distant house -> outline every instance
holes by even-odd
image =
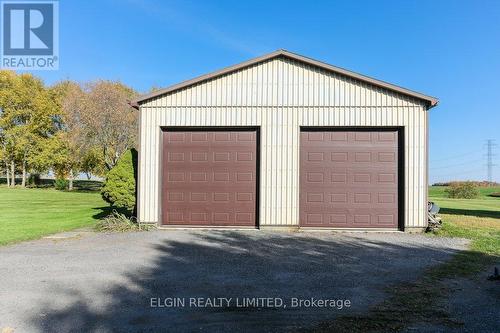
[[[165,227],[229,227],[276,228],[285,227],[407,231],[422,230],[426,226],[428,158],[428,110],[438,103],[435,98],[282,50],[271,53],[140,97],[133,103],[140,111],[140,130],[138,216],[140,221],[156,223]]]

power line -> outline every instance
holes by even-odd
[[[493,152],[494,147],[498,146],[493,142],[496,141],[492,139],[488,139],[486,144],[487,146],[487,179],[489,183],[493,183],[493,167],[497,165],[493,163],[493,156],[496,156]]]
[[[461,171],[457,172],[452,172],[450,175],[450,172],[449,172],[445,174],[434,174],[432,171],[430,174],[431,176],[436,177],[448,176],[452,177],[455,175],[462,175],[466,174],[477,173],[482,171],[485,169],[472,169],[470,170]]]
[[[448,160],[462,157],[467,156],[473,155],[474,154],[478,154],[478,153],[477,149],[476,151],[472,151],[460,154],[448,156],[449,157],[443,157],[436,159],[431,160],[431,162],[435,162],[444,161]],[[480,152],[479,153],[480,155]]]
[[[459,163],[450,164],[441,166],[433,167],[430,168],[430,170],[443,169],[448,168],[452,168],[456,166],[472,165],[476,165],[477,163],[477,159],[475,160],[467,161]]]

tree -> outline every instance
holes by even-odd
[[[444,191],[449,195],[447,196],[451,198],[462,199],[471,199],[475,198],[479,195],[479,191],[477,185],[473,182],[468,181],[464,182],[455,182],[451,183]]]
[[[86,111],[81,113],[82,119],[85,124],[86,137],[91,145],[101,151],[102,160],[107,171],[111,170],[116,164],[121,155],[130,148],[135,147],[137,138],[137,124],[138,116],[136,110],[128,104],[128,100],[132,99],[136,94],[132,89],[118,82],[106,81],[98,81],[88,84],[86,87],[87,96],[85,105]]]
[[[2,165],[5,169],[7,182],[7,186],[15,186],[15,166],[14,141],[11,133],[10,132],[14,124],[10,123],[7,118],[11,102],[14,98],[14,92],[16,88],[16,76],[14,72],[10,71],[0,71],[0,146],[1,144],[0,156],[2,160]]]
[[[72,191],[74,178],[83,168],[83,164],[89,149],[84,133],[85,124],[82,121],[81,113],[85,111],[86,96],[78,84],[70,81],[63,81],[52,86],[50,90],[53,98],[61,111],[60,117],[56,120],[59,131],[56,139],[52,142],[50,154],[54,156],[53,161],[53,168],[57,178],[68,179],[68,190]]]
[[[57,107],[41,80],[30,74],[22,74],[18,75],[10,71],[0,71],[0,109],[2,110],[0,120],[0,127],[2,135],[2,155],[5,164],[10,165],[10,184],[14,184],[16,169],[20,170],[22,174],[22,186],[26,185],[27,174],[35,165],[38,160],[37,154],[42,150],[46,143],[57,131],[54,120],[57,116]]]
[[[81,86],[71,82],[65,81],[56,85],[52,88],[54,95],[58,96],[62,111],[61,125],[60,129],[65,134],[60,136],[65,142],[65,146],[70,157],[67,161],[69,180],[69,188],[72,189],[72,176],[78,172],[84,172],[88,175],[92,174],[104,175],[113,167],[124,152],[135,145],[137,128],[137,113],[126,102],[137,94],[133,90],[118,82],[104,81],[97,81]]]
[[[106,172],[104,164],[103,157],[100,152],[96,147],[91,147],[86,153],[83,158],[81,162],[81,172],[85,173],[88,179],[90,180],[92,174],[97,175],[105,175]]]
[[[0,169],[5,171],[7,187],[11,187],[10,174],[10,162],[9,164],[10,157],[9,159],[10,154],[8,151],[8,142],[2,127],[0,127]],[[0,108],[0,120],[2,116],[2,111]]]
[[[137,162],[137,152],[135,149],[131,149],[122,155],[118,162],[108,173],[105,181],[101,190],[101,194],[104,200],[116,207],[120,208],[124,208],[135,215],[136,197]]]
[[[53,169],[58,176],[69,180],[69,187],[71,191],[74,177],[81,172],[103,175],[114,167],[122,154],[136,145],[137,113],[128,103],[136,94],[132,89],[118,82],[104,81],[96,81],[82,86],[70,81],[63,81],[47,89],[41,80],[29,74],[17,74],[11,71],[0,71],[0,169],[6,172],[8,184],[13,186],[16,172],[22,173],[22,186],[26,184],[27,173],[34,171],[40,173]]]

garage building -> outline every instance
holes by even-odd
[[[139,177],[138,184],[138,218],[141,222],[154,223],[164,227],[209,227],[274,228],[285,227],[374,230],[392,230],[413,231],[422,230],[427,224],[426,212],[427,208],[428,110],[438,103],[435,98],[283,50],[278,51],[143,96],[132,102],[140,111]]]

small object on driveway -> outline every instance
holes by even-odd
[[[496,281],[500,280],[500,276],[499,271],[497,267],[495,267],[494,270],[494,274],[488,277],[488,280],[495,281],[496,279]]]
[[[428,225],[426,229],[426,232],[430,232],[434,231],[438,229],[442,226],[442,221],[440,217],[438,215],[440,208],[438,205],[433,202],[428,202]]]

